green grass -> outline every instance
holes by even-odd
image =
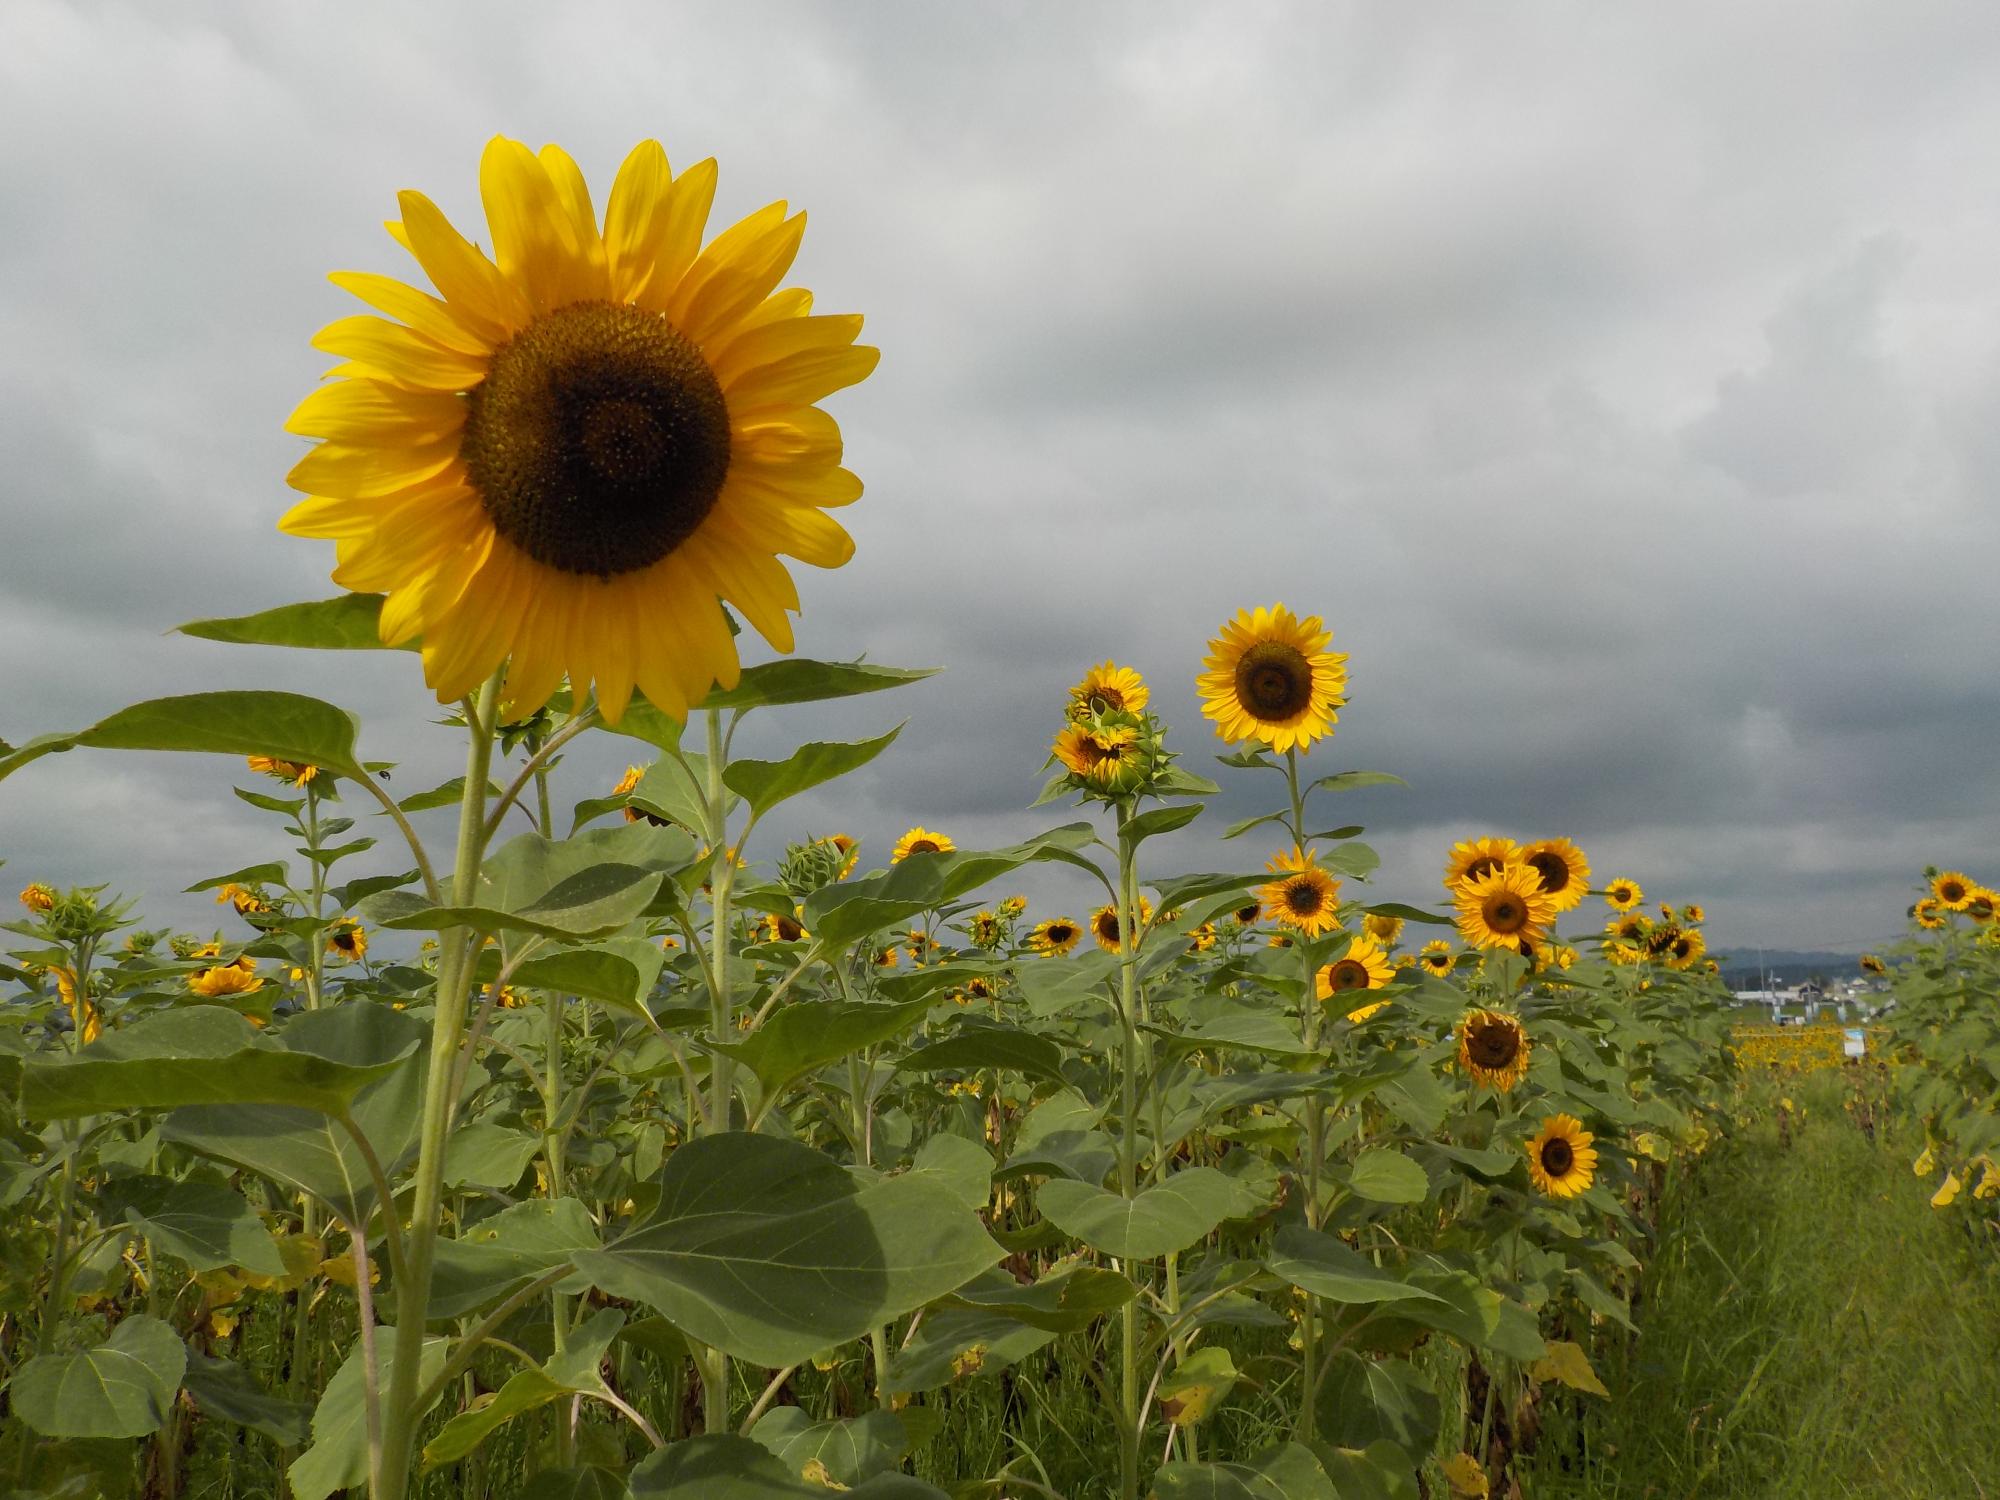
[[[1785,1142],[1769,1117],[1713,1151],[1667,1203],[1639,1317],[1642,1333],[1621,1368],[1602,1371],[1615,1397],[1575,1424],[1552,1417],[1523,1489],[1534,1500],[1915,1500],[2000,1500],[2000,1255],[1975,1241],[1962,1212],[1934,1213],[1910,1165],[1923,1143],[1913,1124],[1890,1125],[1873,1144],[1841,1109],[1847,1086],[1838,1072],[1789,1081],[1785,1089],[1806,1112]]]

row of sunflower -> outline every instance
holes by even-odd
[[[0,1037],[0,1198],[27,1231],[9,1235],[0,1329],[16,1490],[175,1493],[197,1472],[205,1493],[697,1497],[978,1493],[1409,1495],[1420,1480],[1477,1496],[1518,1468],[1544,1404],[1603,1398],[1591,1357],[1626,1333],[1648,1218],[1667,1166],[1706,1141],[1731,1059],[1696,905],[1644,914],[1635,882],[1597,882],[1574,842],[1480,837],[1448,852],[1444,902],[1381,900],[1375,853],[1324,804],[1398,779],[1376,771],[1314,772],[1347,702],[1347,664],[1321,621],[1272,604],[1225,622],[1194,680],[1225,774],[1266,790],[1270,809],[1224,830],[1214,870],[1158,853],[1224,789],[1183,764],[1139,671],[1105,661],[1053,705],[1046,804],[1074,799],[1083,815],[1002,849],[962,849],[947,830],[913,826],[878,865],[849,836],[799,830],[770,861],[753,855],[783,804],[872,762],[898,732],[757,760],[732,753],[743,719],[897,688],[929,674],[855,662],[738,660],[737,618],[788,654],[797,592],[778,555],[837,567],[852,544],[827,513],[861,494],[821,400],[874,368],[856,317],[820,315],[785,279],[804,221],[777,203],[703,245],[714,163],[673,171],[654,142],[626,159],[601,220],[569,156],[496,139],[481,165],[491,256],[410,192],[392,229],[432,288],[346,273],[335,279],[378,311],[333,323],[316,343],[342,361],[291,420],[309,438],[286,530],[334,540],[344,597],[184,628],[212,640],[321,649],[412,645],[468,747],[463,777],[397,798],[345,711],[295,692],[164,698],[0,753],[0,777],[76,746],[246,754],[261,782],[237,795],[277,819],[297,854],[202,880],[236,928],[214,937],[142,933],[104,891],[28,886]],[[618,787],[559,808],[564,748],[596,731],[641,747]],[[1103,897],[1046,914],[1003,892],[1032,864],[1060,865]],[[412,819],[455,806],[456,847],[438,858]],[[372,846],[355,809],[397,854],[385,872],[337,877]]]

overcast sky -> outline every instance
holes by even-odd
[[[1452,6],[1270,5],[99,5],[7,0],[0,17],[0,611],[0,739],[81,726],[136,699],[227,686],[315,691],[363,714],[363,747],[411,791],[455,772],[461,757],[407,655],[304,656],[165,636],[178,621],[330,595],[331,545],[277,534],[300,442],[280,426],[326,365],[308,338],[358,306],[324,280],[331,268],[415,272],[380,228],[402,187],[422,188],[478,240],[477,156],[493,133],[569,147],[599,195],[634,140],[658,136],[677,167],[713,154],[722,172],[713,230],[780,196],[811,213],[794,276],[826,311],[862,311],[881,370],[831,403],[869,493],[843,515],[859,546],[848,568],[802,574],[801,651],[947,669],[930,683],[826,714],[774,713],[757,746],[914,721],[874,768],[798,808],[800,826],[862,834],[872,861],[913,821],[990,844],[1063,818],[1031,802],[1066,685],[1106,655],[1144,670],[1190,767],[1214,769],[1191,683],[1206,639],[1234,608],[1277,600],[1324,616],[1351,661],[1352,701],[1312,767],[1393,769],[1411,785],[1352,793],[1328,820],[1368,824],[1384,899],[1432,901],[1448,843],[1484,832],[1576,837],[1599,872],[1709,907],[1711,946],[1867,947],[1894,935],[1926,861],[2000,880],[2000,9],[1868,3]],[[73,752],[0,783],[0,881],[113,882],[157,920],[213,924],[216,910],[180,887],[283,849],[220,759]],[[607,737],[570,758],[568,792],[596,794],[627,752]],[[1192,840],[1162,859],[1227,868],[1270,850]],[[1202,830],[1257,808],[1264,789],[1236,782]]]

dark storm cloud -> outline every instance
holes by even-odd
[[[797,275],[829,310],[864,310],[882,370],[834,404],[870,493],[846,515],[859,552],[838,574],[802,569],[802,650],[948,669],[905,692],[751,722],[747,754],[914,721],[874,766],[799,802],[785,828],[859,833],[876,859],[912,821],[997,843],[1072,815],[1031,801],[1064,685],[1107,655],[1143,668],[1194,769],[1217,747],[1191,691],[1205,639],[1236,607],[1278,599],[1324,615],[1352,660],[1353,701],[1315,764],[1398,770],[1411,786],[1354,793],[1325,818],[1369,824],[1386,897],[1431,900],[1449,841],[1483,831],[1576,836],[1601,870],[1710,907],[1718,945],[1867,946],[1894,929],[1913,873],[1931,859],[1986,871],[2000,828],[1993,494],[2000,483],[2000,210],[1972,187],[2000,172],[2000,24],[1988,7],[1510,8],[809,5],[346,8],[337,17],[246,4],[161,9],[17,0],[0,21],[0,198],[0,736],[84,724],[135,698],[215,686],[287,685],[354,705],[401,791],[452,775],[458,757],[404,655],[297,660],[163,635],[177,621],[327,594],[327,549],[274,534],[299,444],[281,423],[324,366],[306,339],[349,306],[322,278],[332,266],[404,272],[379,226],[400,186],[420,186],[477,236],[476,152],[494,131],[568,144],[600,185],[634,138],[659,134],[677,162],[721,158],[720,224],[784,192],[813,214]],[[169,896],[199,876],[284,852],[213,760],[75,754],[0,785],[0,854],[22,878],[120,881],[160,920],[210,921],[206,899]],[[595,793],[642,747],[606,736],[571,753],[565,789]],[[1177,836],[1162,862],[1261,862],[1269,848]],[[1272,791],[1235,779],[1202,828],[1262,809]],[[1035,893],[1081,905],[1089,892],[1038,871]]]

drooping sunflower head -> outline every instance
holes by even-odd
[[[1949,925],[1946,910],[1935,898],[1925,897],[1914,904],[1911,914],[1918,927],[1927,930],[1941,930]]]
[[[813,315],[810,293],[780,289],[802,238],[805,217],[776,202],[701,245],[717,177],[712,160],[674,174],[658,142],[641,142],[621,166],[600,223],[579,167],[563,150],[495,138],[479,170],[493,252],[490,259],[420,193],[404,192],[394,233],[429,278],[437,297],[381,276],[337,272],[333,280],[388,317],[350,316],[320,331],[315,346],[345,361],[291,416],[289,430],[321,441],[288,478],[310,497],[285,516],[283,530],[337,541],[336,583],[389,594],[379,622],[385,644],[421,641],[426,679],[443,700],[459,699],[508,663],[502,710],[512,720],[543,707],[564,676],[616,723],[636,687],[677,719],[714,684],[735,685],[739,658],[717,598],[727,600],[776,650],[790,651],[797,591],[780,555],[831,568],[849,560],[853,543],[825,510],[859,498],[860,483],[843,467],[839,428],[815,403],[871,373],[877,351],[856,344],[861,318]]]
[[[353,961],[365,957],[367,950],[367,935],[359,923],[347,922],[335,926],[328,933],[327,946],[330,953],[343,960]]]
[[[1616,912],[1632,911],[1644,901],[1644,893],[1638,883],[1629,879],[1620,878],[1609,881],[1602,891],[1604,901]]]
[[[1515,840],[1496,836],[1456,842],[1448,855],[1442,882],[1446,889],[1455,893],[1470,881],[1475,880],[1502,866],[1519,862],[1521,851]]]
[[[19,893],[20,903],[30,912],[38,914],[49,913],[55,906],[58,898],[55,890],[45,883],[32,882]]]
[[[1880,957],[1874,954],[1862,954],[1859,960],[1859,967],[1865,973],[1876,975],[1886,974],[1886,965]]]
[[[1458,885],[1456,918],[1461,935],[1468,944],[1481,947],[1516,947],[1539,943],[1555,917],[1554,899],[1542,889],[1539,876],[1532,868],[1522,864],[1504,864]]]
[[[1239,612],[1211,642],[1197,685],[1205,715],[1215,723],[1218,735],[1230,744],[1255,739],[1277,751],[1306,750],[1317,740],[1333,733],[1346,688],[1346,655],[1325,650],[1331,636],[1317,616],[1298,618],[1281,604]]]
[[[1503,1092],[1511,1090],[1526,1076],[1531,1044],[1519,1021],[1511,1015],[1486,1009],[1475,1009],[1462,1018],[1458,1030],[1459,1039],[1458,1062],[1473,1082]]]
[[[1424,945],[1418,956],[1418,961],[1425,970],[1433,975],[1442,976],[1452,972],[1456,961],[1451,945],[1443,940],[1431,940]]]
[[[1404,919],[1391,914],[1369,913],[1363,917],[1363,931],[1368,937],[1386,949],[1391,948],[1400,940],[1404,927]]]
[[[1583,1129],[1581,1121],[1572,1116],[1560,1114],[1545,1118],[1540,1131],[1527,1145],[1530,1177],[1536,1189],[1548,1196],[1566,1198],[1577,1196],[1589,1188],[1593,1180],[1598,1158],[1591,1134]]]
[[[187,977],[190,991],[206,998],[218,998],[231,995],[252,993],[262,987],[263,980],[254,973],[255,960],[247,956],[240,956],[230,963],[196,970]]]
[[[1278,874],[1258,890],[1264,914],[1313,938],[1337,925],[1340,882],[1317,863],[1316,852],[1294,848],[1277,854],[1267,860],[1267,869]]]
[[[1316,976],[1316,995],[1322,1002],[1352,990],[1379,988],[1393,981],[1395,969],[1384,950],[1364,935],[1356,935],[1350,940],[1346,953],[1320,968]]]
[[[1045,956],[1056,956],[1068,953],[1075,948],[1082,935],[1082,926],[1070,917],[1054,917],[1039,923],[1030,934],[1029,945],[1033,950]],[[1112,921],[1115,928],[1116,917],[1114,912]]]
[[[1964,915],[1974,922],[1980,924],[1991,923],[2000,909],[2000,893],[1982,886],[1974,889],[1962,910]]]
[[[1107,904],[1093,911],[1090,925],[1093,938],[1103,950],[1114,953],[1122,952],[1121,922],[1117,905]],[[1149,900],[1141,895],[1137,915],[1138,925],[1142,928],[1152,919],[1153,910]]]
[[[957,847],[947,835],[918,826],[910,829],[899,839],[892,852],[891,863],[898,863],[912,855],[952,853]]]
[[[1615,917],[1606,927],[1606,932],[1621,942],[1630,943],[1643,943],[1654,926],[1651,919],[1641,912],[1629,911]]]
[[[250,770],[302,788],[320,773],[315,765],[259,755],[247,756],[247,765]]]
[[[1541,879],[1543,891],[1553,898],[1557,913],[1569,911],[1581,904],[1589,888],[1590,870],[1586,855],[1568,838],[1556,838],[1529,844],[1520,851],[1520,860],[1535,870]]]
[[[998,945],[1004,935],[1002,921],[996,912],[988,910],[976,913],[968,925],[967,934],[974,946],[984,949],[992,949]]]
[[[267,897],[259,890],[231,882],[225,884],[218,890],[215,899],[218,904],[229,903],[238,914],[247,918],[268,913],[273,909]]]
[[[1150,695],[1141,675],[1133,668],[1119,666],[1108,660],[1087,671],[1082,679],[1068,691],[1067,718],[1082,720],[1106,711],[1116,711],[1136,714],[1147,707]]]
[[[1932,896],[1945,910],[1963,911],[1977,888],[1977,884],[1962,872],[1954,871],[1942,871],[1935,875],[1930,882]]]

